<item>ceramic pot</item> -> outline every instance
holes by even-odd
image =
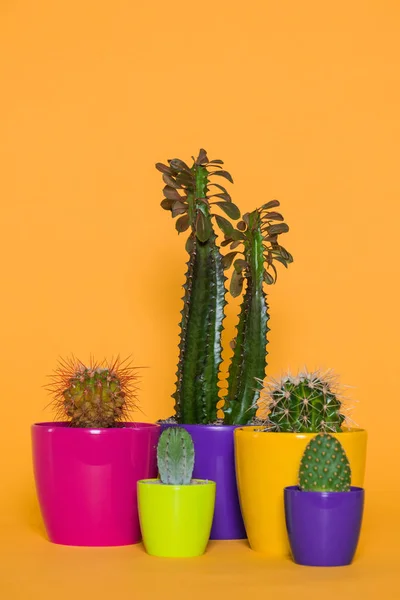
[[[73,428],[67,423],[36,423],[31,427],[34,473],[39,502],[49,540],[58,544],[81,546],[116,546],[138,543],[141,538],[137,506],[137,481],[144,478],[157,477],[156,450],[160,429],[158,425],[143,423],[125,423],[119,427],[104,429]]]
[[[290,551],[285,522],[284,507],[284,487],[297,485],[299,465],[305,448],[316,433],[284,433],[262,431],[262,427],[246,427],[235,430],[236,470],[241,507],[250,547],[254,550],[275,557],[286,557],[290,555]],[[363,487],[366,457],[367,435],[365,430],[356,429],[332,434],[339,439],[348,457],[352,472],[352,481],[355,487]]]
[[[296,486],[290,486],[284,489],[284,499],[287,530],[293,559],[298,564],[310,566],[343,566],[351,564],[356,551],[361,528],[364,503],[364,489],[352,486],[350,492],[325,492],[303,491]]]
[[[138,501],[140,521],[144,545],[147,552],[153,556],[166,557],[193,557],[202,555],[205,551],[209,539],[214,510],[216,486],[212,481],[193,480],[190,485],[171,485],[161,484],[158,479],[138,481]]]

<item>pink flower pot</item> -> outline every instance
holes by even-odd
[[[71,428],[68,423],[37,423],[31,427],[34,472],[38,498],[47,533],[50,541],[58,544],[80,546],[117,546],[138,543],[141,538],[137,505],[137,480],[157,477],[156,450],[160,429],[158,425],[143,423],[126,423],[115,428],[101,429]]]

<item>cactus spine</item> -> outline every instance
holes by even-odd
[[[319,371],[312,373],[304,371],[295,376],[285,375],[280,381],[272,383],[267,391],[269,414],[267,420],[267,428],[272,431],[293,432],[336,432],[341,431],[342,424],[345,420],[345,416],[342,412],[342,402],[339,388],[333,375],[329,372],[323,374]]]
[[[116,427],[117,423],[125,419],[130,409],[135,405],[136,397],[136,388],[134,383],[137,378],[135,371],[130,365],[118,358],[114,362],[93,363],[87,366],[77,359],[61,359],[58,367],[52,376],[53,382],[47,388],[53,396],[58,417],[68,416],[71,427],[102,428]]]
[[[340,441],[329,434],[319,434],[311,440],[304,453],[301,461],[299,475],[299,482],[300,488],[304,491],[316,491],[345,492],[350,491],[351,479],[351,471],[348,459]]]
[[[192,439],[189,433],[181,427],[172,427],[163,431],[160,437],[157,448],[157,459],[158,467],[161,483],[171,485],[187,485],[191,483],[194,465],[194,447]]]
[[[201,150],[198,157],[190,168],[182,161],[178,159],[169,160],[167,165],[159,163],[155,167],[163,173],[163,179],[166,184],[163,191],[165,197],[161,204],[164,209],[171,211],[173,217],[179,216],[175,226],[179,233],[191,230],[186,245],[189,256],[184,291],[182,315],[180,326],[179,358],[175,394],[175,415],[178,423],[210,423],[217,419],[218,384],[222,350],[221,337],[223,326],[226,288],[222,262],[222,256],[218,247],[212,221],[213,216],[219,227],[226,230],[234,229],[229,221],[220,215],[212,215],[211,210],[215,204],[232,219],[237,219],[240,215],[239,211],[233,203],[226,189],[219,184],[210,182],[216,175],[232,181],[231,175],[222,169],[220,160],[209,161],[205,151]],[[210,193],[210,187],[217,188],[217,194]]]
[[[273,261],[281,262],[286,268],[293,258],[278,242],[278,236],[289,229],[280,213],[269,211],[280,204],[276,199],[249,214],[244,215],[233,234],[227,235],[224,244],[231,244],[231,250],[242,244],[242,252],[236,251],[231,252],[224,257],[225,266],[229,266],[234,261],[234,271],[232,276],[230,290],[234,297],[240,295],[244,282],[247,282],[240,311],[237,335],[233,343],[233,355],[228,374],[228,390],[223,408],[225,424],[249,424],[255,416],[260,392],[260,380],[264,380],[266,364],[266,349],[269,317],[267,299],[263,285],[276,283],[277,271]],[[237,254],[242,254],[244,258],[236,258]]]

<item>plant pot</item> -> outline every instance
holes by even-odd
[[[103,429],[73,428],[67,423],[36,423],[31,427],[32,439],[34,474],[41,511],[50,541],[58,544],[80,546],[116,546],[138,543],[141,538],[137,507],[137,480],[157,475],[156,456],[156,447],[160,431],[159,425],[143,423],[126,423],[115,428]]]
[[[307,445],[317,433],[289,433],[263,432],[261,427],[248,427],[235,430],[236,467],[239,495],[244,521],[250,546],[254,550],[274,557],[287,557],[290,553],[285,522],[283,494],[284,487],[298,484],[298,470],[303,453]],[[352,483],[358,487],[363,487],[366,457],[367,435],[365,430],[356,429],[332,434],[339,439],[348,457],[352,472]]]
[[[215,540],[246,539],[246,533],[240,507],[236,480],[233,432],[239,426],[219,425],[179,425],[189,432],[194,442],[195,454],[195,463],[193,477],[197,479],[208,479],[216,482],[216,499],[214,516],[210,539]],[[172,425],[162,425],[164,429]]]
[[[364,503],[364,490],[359,487],[351,487],[350,492],[324,492],[302,491],[296,486],[285,487],[284,494],[284,500],[287,530],[292,554],[294,561],[299,564],[309,566],[343,566],[351,564],[356,551],[361,528]]]
[[[216,486],[213,481],[194,480],[188,485],[168,485],[162,484],[156,479],[138,481],[138,498],[139,514],[144,546],[150,555],[162,557],[193,557],[202,555],[205,551],[209,539],[215,504]]]

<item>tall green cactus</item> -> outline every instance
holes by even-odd
[[[228,389],[223,409],[225,424],[244,425],[250,423],[255,416],[260,392],[259,380],[263,380],[265,376],[266,360],[266,349],[269,317],[267,299],[263,284],[272,284],[276,282],[277,272],[274,262],[278,261],[286,267],[293,259],[290,253],[278,243],[278,236],[289,230],[281,214],[270,210],[280,205],[277,200],[272,200],[253,212],[245,214],[232,233],[227,232],[224,245],[230,244],[231,252],[224,257],[224,266],[228,267],[233,263],[234,269],[230,286],[231,294],[235,297],[240,295],[245,281],[246,287],[241,306],[236,338],[233,342],[233,355],[228,374]],[[235,249],[241,245],[240,251]]]
[[[216,206],[232,219],[238,219],[241,213],[232,202],[228,191],[218,183],[214,183],[214,177],[222,177],[232,182],[230,174],[222,169],[223,162],[219,160],[210,161],[202,149],[191,167],[179,159],[168,160],[168,165],[157,163],[156,167],[163,175],[165,197],[161,204],[164,209],[171,211],[173,217],[179,216],[175,226],[178,232],[190,231],[186,246],[189,256],[183,300],[184,304],[181,314],[179,354],[175,398],[175,416],[178,423],[209,423],[217,420],[218,378],[222,352],[221,339],[224,315],[226,287],[221,255],[213,225],[212,218],[224,232],[233,230],[231,223],[221,215],[213,215],[211,211]],[[216,189],[215,193],[210,192],[211,187]]]
[[[194,460],[195,454],[193,441],[189,433],[181,427],[170,427],[162,432],[157,447],[157,462],[161,483],[171,485],[187,485],[191,483],[194,466]]]

